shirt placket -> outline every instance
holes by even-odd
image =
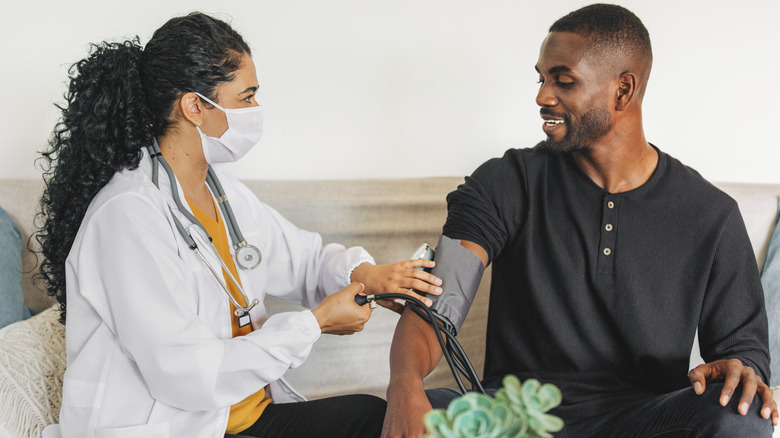
[[[600,275],[609,275],[613,273],[616,248],[616,238],[618,221],[619,199],[613,195],[607,195],[603,197],[602,215],[597,264],[597,273]]]

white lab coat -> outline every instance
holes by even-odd
[[[320,235],[300,230],[256,198],[248,188],[229,176],[217,172],[247,241],[260,249],[263,259],[257,270],[238,270],[240,280],[250,300],[257,297],[261,303],[250,312],[254,331],[249,335],[232,339],[229,300],[203,261],[186,244],[176,229],[169,212],[170,206],[186,228],[190,222],[175,207],[167,175],[160,168],[159,189],[151,182],[151,161],[145,152],[139,169],[120,172],[99,192],[88,209],[67,260],[67,317],[66,334],[67,360],[59,427],[50,427],[43,435],[70,438],[138,437],[151,438],[184,437],[223,438],[230,406],[269,384],[275,404],[303,400],[282,378],[286,370],[303,364],[321,331],[311,311],[281,313],[268,318],[263,303],[265,294],[309,307],[317,305],[324,297],[347,286],[351,270],[361,262],[374,262],[362,248],[331,244],[323,247]],[[205,251],[214,267],[221,266],[212,250]]]

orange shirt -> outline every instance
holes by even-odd
[[[226,433],[231,434],[237,434],[254,424],[271,401],[270,397],[265,397],[265,388],[264,388],[232,406],[231,406]],[[240,282],[230,249],[227,235],[223,221],[217,206],[212,204],[217,216],[216,221],[193,204],[188,199],[187,201],[195,217],[202,224],[211,237],[219,255],[236,280]],[[251,323],[241,328],[238,324],[238,317],[233,313],[237,308],[230,302],[233,337],[249,334],[253,329]],[[223,269],[223,275],[228,289],[236,301],[243,306],[247,304],[236,286]]]

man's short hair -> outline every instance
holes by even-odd
[[[591,40],[594,44],[594,51],[598,53],[615,55],[644,60],[652,63],[652,51],[649,34],[646,28],[638,17],[630,11],[618,5],[602,4],[593,4],[574,11],[556,21],[550,28],[549,32],[570,32]]]

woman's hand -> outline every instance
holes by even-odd
[[[355,333],[363,330],[364,325],[369,319],[372,311],[370,307],[366,305],[362,306],[357,305],[355,301],[355,296],[363,292],[365,288],[363,284],[354,282],[345,288],[333,294],[326,297],[319,306],[312,310],[320,326],[322,333],[342,335]]]
[[[431,268],[435,266],[435,262],[422,259],[379,265],[373,265],[369,263],[363,263],[353,270],[351,280],[363,283],[367,294],[396,293],[402,293],[419,299],[429,306],[433,305],[431,300],[416,293],[415,290],[428,294],[438,295],[442,293],[441,280],[433,275],[417,268]],[[379,304],[389,309],[399,313],[405,308],[402,304],[390,299],[378,300]]]

